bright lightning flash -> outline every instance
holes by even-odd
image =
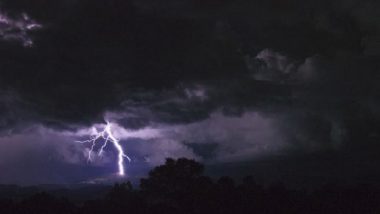
[[[88,161],[92,161],[92,153],[94,153],[95,146],[98,141],[99,140],[103,140],[102,146],[101,147],[98,152],[98,156],[101,156],[104,151],[105,147],[107,146],[108,142],[111,142],[114,146],[118,152],[118,166],[119,172],[117,173],[121,176],[125,176],[124,163],[124,158],[127,158],[128,161],[132,161],[131,160],[125,153],[121,145],[120,144],[120,140],[117,139],[112,133],[112,128],[111,123],[107,122],[107,123],[102,131],[100,132],[95,128],[93,128],[94,132],[93,136],[88,140],[82,141],[78,141],[76,142],[83,143],[91,143],[91,148],[88,153]]]

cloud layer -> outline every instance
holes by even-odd
[[[0,38],[5,41],[15,41],[20,42],[23,46],[28,47],[32,46],[33,45],[33,41],[29,34],[29,32],[42,28],[42,25],[38,23],[32,19],[25,13],[18,15],[14,18],[11,17],[6,13],[0,11]]]
[[[0,159],[4,167],[16,161],[23,162],[22,154],[55,154],[51,162],[59,168],[67,164],[90,169],[89,174],[112,168],[113,150],[108,151],[107,158],[97,160],[94,166],[102,168],[94,170],[82,162],[87,151],[82,146],[70,144],[78,138],[84,138],[93,125],[110,121],[118,125],[117,131],[137,163],[157,165],[168,156],[177,157],[184,156],[194,158],[208,163],[248,161],[265,157],[323,152],[363,152],[380,151],[376,143],[380,136],[379,91],[379,24],[376,13],[379,3],[372,1],[279,1],[208,1],[186,0],[157,2],[149,0],[102,0],[98,1],[84,0],[37,1],[10,0],[2,2],[0,16],[0,117],[1,144],[9,148],[9,154]],[[37,125],[46,131],[29,131]]]

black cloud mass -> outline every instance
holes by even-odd
[[[378,14],[380,3],[376,1],[342,0],[338,1],[258,0],[217,1],[211,0],[56,0],[2,0],[0,6],[0,128],[4,150],[11,141],[30,141],[43,147],[51,154],[59,153],[51,164],[61,168],[66,173],[70,173],[69,167],[61,167],[62,161],[77,166],[84,158],[77,155],[77,145],[68,148],[63,145],[67,135],[54,143],[38,143],[38,137],[29,137],[30,133],[39,133],[42,126],[51,133],[69,133],[111,119],[126,129],[136,131],[152,127],[161,131],[160,139],[149,139],[147,143],[135,138],[130,148],[137,160],[140,156],[155,163],[163,160],[164,156],[186,156],[212,163],[251,161],[261,158],[282,157],[294,157],[314,163],[326,158],[338,158],[368,166],[368,171],[380,174],[369,162],[378,162],[380,131],[380,75],[380,21]],[[19,182],[63,182],[60,176]],[[0,180],[5,182],[12,178],[11,174]],[[5,158],[1,163],[6,164],[11,160]],[[43,142],[49,135],[43,134]],[[315,158],[305,157],[312,153]],[[24,161],[21,156],[17,163]]]

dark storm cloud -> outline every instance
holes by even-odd
[[[209,1],[203,3],[195,1],[166,1],[159,4],[152,1],[115,1],[60,1],[52,3],[44,1],[38,1],[31,3],[27,1],[5,1],[4,7],[11,11],[26,11],[48,26],[36,36],[37,47],[30,49],[3,47],[8,49],[2,56],[3,86],[18,90],[25,100],[35,102],[36,109],[46,120],[76,122],[99,120],[105,109],[115,107],[122,101],[133,95],[135,88],[157,91],[178,86],[179,82],[187,82],[220,79],[225,80],[246,78],[248,73],[244,57],[248,55],[254,55],[266,48],[287,52],[300,60],[319,54],[342,50],[359,51],[362,30],[353,17],[342,9],[327,9],[330,5],[326,3],[313,7],[307,4],[290,1],[249,2],[243,1],[233,3],[228,1],[216,3]],[[333,11],[343,15],[336,18],[330,15]],[[168,19],[166,11],[173,12]],[[213,13],[209,13],[210,8],[214,8]],[[177,11],[188,11],[181,14]]]
[[[61,130],[101,122],[108,116],[126,128],[137,129],[156,124],[180,128],[180,135],[168,134],[169,143],[161,142],[154,147],[144,149],[145,153],[149,153],[160,147],[160,151],[171,148],[181,154],[193,154],[183,145],[200,143],[219,144],[215,150],[220,159],[225,156],[237,160],[265,151],[272,151],[289,144],[296,151],[333,149],[344,146],[352,148],[372,148],[379,137],[379,92],[378,79],[379,57],[378,50],[379,26],[376,10],[378,3],[367,1],[242,1],[200,1],[194,0],[164,1],[86,0],[37,1],[9,0],[1,5],[8,15],[25,13],[45,27],[30,34],[35,46],[28,48],[6,41],[1,42],[0,63],[1,104],[4,109],[1,124],[2,130],[24,123],[39,123]],[[266,134],[255,121],[271,121]],[[221,130],[230,130],[230,134],[218,139]],[[271,137],[275,132],[281,139]],[[234,123],[233,128],[223,123]],[[212,124],[212,128],[207,129],[207,124]]]
[[[197,39],[201,39],[203,32],[196,33],[199,38],[189,38],[193,30],[203,31],[202,23],[196,24],[200,27],[194,27],[192,23],[186,20],[178,20],[174,21],[149,17],[132,16],[120,21],[118,16],[111,20],[99,18],[99,14],[86,18],[78,18],[82,23],[71,23],[70,19],[49,27],[38,35],[36,41],[37,45],[29,49],[5,47],[7,51],[2,52],[2,86],[5,90],[9,88],[18,92],[24,100],[33,104],[30,108],[39,114],[47,122],[83,122],[88,123],[94,120],[100,120],[104,111],[115,107],[128,97],[134,96],[135,90],[139,88],[156,93],[175,87],[182,81],[188,81],[205,78],[209,79],[215,76],[226,76],[236,63],[232,64],[227,68],[220,64],[219,53],[212,49],[217,47],[218,43],[205,47],[200,44],[196,47],[191,47]],[[202,57],[197,55],[198,48],[205,48],[211,56]],[[118,29],[119,25],[115,26],[110,26],[114,21],[126,24],[125,29]],[[245,66],[241,62],[237,69],[241,69]],[[213,39],[209,35],[205,42]],[[183,27],[183,32],[177,30]]]

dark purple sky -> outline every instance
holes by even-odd
[[[114,123],[113,130],[132,162],[125,164],[129,178],[143,176],[149,168],[162,163],[166,157],[189,157],[209,165],[211,174],[220,174],[220,167],[226,169],[223,173],[235,176],[256,173],[258,177],[286,178],[293,174],[326,178],[336,176],[354,180],[362,176],[379,174],[380,106],[379,70],[380,66],[380,22],[377,18],[380,4],[376,1],[351,0],[347,1],[247,0],[230,1],[170,0],[62,0],[52,1],[2,0],[0,6],[0,156],[0,183],[32,184],[49,183],[76,183],[111,177],[117,170],[117,153],[111,145],[102,157],[97,157],[91,162],[87,161],[90,145],[75,142],[90,137],[93,127],[99,127],[107,121]]]

